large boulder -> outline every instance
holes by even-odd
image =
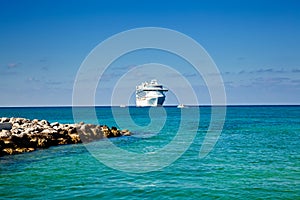
[[[1,122],[0,125],[0,131],[3,130],[11,130],[12,128],[12,123],[8,122]]]
[[[9,131],[7,130],[4,130],[0,131],[0,139],[3,138],[8,138],[13,134]]]
[[[9,122],[10,120],[10,118],[5,117],[1,117],[3,118],[0,118],[0,123]]]
[[[117,137],[121,136],[120,132],[116,127],[112,127],[111,130],[111,134],[112,132],[113,137]]]

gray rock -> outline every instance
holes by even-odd
[[[3,122],[1,123],[0,124],[0,130],[11,130],[12,128],[12,123],[7,122]]]

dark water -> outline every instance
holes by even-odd
[[[143,108],[130,108],[129,111],[134,124],[129,123],[127,115],[117,108],[118,123],[112,113],[110,107],[96,107],[97,117],[100,123],[118,127],[131,129],[135,136],[116,138],[110,140],[111,144],[128,152],[135,153],[141,156],[155,152],[167,146],[175,137],[182,122],[187,134],[191,134],[196,131],[196,135],[183,153],[178,159],[166,166],[150,172],[142,173],[135,164],[139,164],[139,160],[133,158],[127,163],[122,163],[122,154],[117,161],[113,154],[117,152],[111,149],[105,141],[100,141],[88,144],[70,145],[60,146],[19,155],[0,157],[0,199],[126,199],[273,199],[300,199],[300,106],[242,106],[240,107],[228,107],[223,131],[212,151],[204,158],[198,158],[199,152],[211,118],[211,107],[200,107],[200,121],[198,130],[192,129],[195,118],[182,119],[182,110],[172,107],[167,107],[159,110]],[[46,119],[51,122],[58,121],[62,123],[74,123],[72,108],[0,108],[0,116]],[[100,151],[109,162],[119,163],[115,170],[96,156]],[[123,165],[131,167],[136,173],[119,170]],[[174,154],[166,154],[164,158],[159,157],[157,162],[163,162]],[[94,119],[87,117],[86,122],[99,123]],[[150,166],[152,161],[143,160],[145,164]],[[180,150],[180,142],[177,142],[178,148],[173,151]],[[127,121],[129,127],[122,127]],[[186,145],[184,140],[181,145]],[[84,113],[82,119],[86,119]],[[191,110],[196,108],[186,108]]]

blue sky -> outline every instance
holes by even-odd
[[[66,1],[0,0],[0,87],[1,93],[0,106],[72,105],[73,85],[77,71],[85,58],[94,47],[104,40],[113,35],[126,30],[141,27],[162,27],[172,29],[183,33],[191,37],[203,46],[215,62],[224,80],[228,104],[300,104],[300,1],[285,0],[259,1],[254,0],[248,1],[215,1],[155,1]],[[113,88],[107,87],[105,91],[100,94],[96,94],[96,104],[105,105],[110,103],[109,94]],[[201,85],[193,84],[193,77],[191,82],[203,104],[209,104],[209,98],[206,91]],[[123,62],[119,62],[118,67],[136,66],[140,63],[135,58],[129,57]],[[177,104],[176,99],[171,92],[166,104]],[[121,76],[124,71],[117,70],[110,74],[113,77]],[[182,72],[187,74],[191,73],[186,66]],[[159,81],[166,83],[168,79]]]

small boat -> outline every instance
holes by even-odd
[[[184,104],[180,104],[176,107],[179,108],[185,108]]]
[[[121,103],[120,108],[125,108],[127,106],[123,104],[122,105]]]

